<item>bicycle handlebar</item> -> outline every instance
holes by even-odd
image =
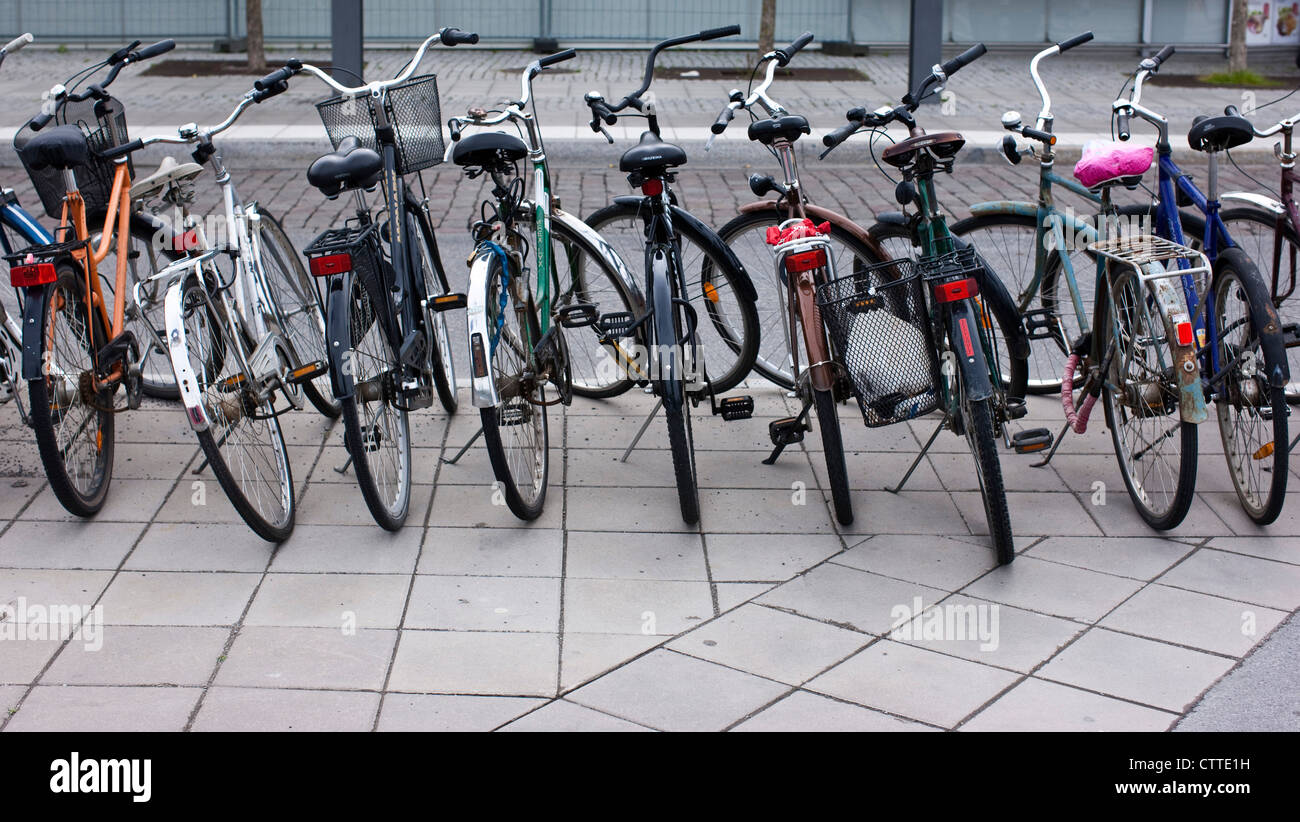
[[[539,68],[544,69],[556,64],[572,59],[576,56],[576,50],[570,48],[542,58],[538,62]]]
[[[1095,38],[1092,30],[1084,33],[1057,43],[1058,54],[1069,50],[1077,46],[1088,42]]]
[[[695,34],[681,36],[664,40],[652,47],[647,58],[645,71],[642,83],[638,89],[625,97],[618,103],[612,106],[605,105],[608,112],[613,116],[629,106],[640,108],[636,104],[651,85],[653,80],[655,61],[659,53],[665,49],[692,42],[711,40],[738,34],[742,31],[738,24],[699,32]],[[593,121],[593,130],[599,130],[599,125]],[[608,125],[615,124],[606,117],[603,117]]]
[[[439,40],[443,45],[452,46],[463,43],[468,44],[477,42],[478,34],[467,34],[451,27],[444,27],[423,41],[415,55],[402,72],[390,80],[370,82],[357,87],[348,87],[339,83],[317,66],[303,63],[300,69],[313,75],[342,95],[357,95],[363,93],[379,93],[408,79],[413,73],[423,59],[425,53],[434,40]]]
[[[140,50],[132,55],[132,62],[136,62],[146,60],[168,52],[175,48],[175,40],[167,39],[155,43]]]
[[[466,33],[457,28],[451,27],[443,29],[440,33],[440,40],[443,45],[450,47],[465,44],[472,45],[479,43],[479,35],[476,33]]]
[[[25,33],[13,39],[0,50],[0,52],[7,54],[11,54],[20,50],[34,40],[34,36],[30,33]]]
[[[293,76],[301,72],[303,65],[299,59],[292,58],[282,67],[268,74],[254,82],[254,89],[259,92],[265,91],[286,81]]]
[[[814,34],[810,31],[805,31],[785,48],[776,50],[776,60],[779,66],[784,67],[797,53],[814,40]]]
[[[941,65],[942,70],[945,75],[952,75],[964,67],[985,54],[987,50],[984,44],[978,43],[956,57]]]

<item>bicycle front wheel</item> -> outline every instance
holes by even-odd
[[[1240,502],[1250,519],[1263,526],[1276,520],[1284,503],[1288,472],[1288,449],[1287,401],[1284,387],[1271,385],[1268,376],[1275,366],[1261,344],[1260,332],[1251,317],[1252,297],[1245,279],[1258,277],[1255,266],[1240,249],[1225,249],[1218,258],[1214,296],[1214,325],[1216,330],[1219,368],[1227,372],[1216,399],[1215,408],[1227,463]],[[1266,294],[1262,283],[1257,283],[1256,294]]]
[[[836,403],[832,391],[820,391],[813,389],[814,405],[823,446],[833,506],[838,520],[841,524],[848,525],[852,523],[854,518],[849,486],[845,456]]]
[[[182,291],[182,314],[187,354],[209,426],[196,434],[209,467],[238,513],[253,531],[267,541],[282,542],[293,532],[296,503],[295,492],[285,441],[274,407],[274,393],[266,393],[244,366],[253,347],[247,336],[231,327],[224,305],[217,302],[197,278],[191,277]],[[280,373],[284,373],[292,367],[288,350],[280,351]]]
[[[1194,492],[1197,455],[1197,426],[1182,420],[1179,408],[1179,390],[1174,371],[1173,348],[1149,291],[1131,270],[1124,270],[1099,297],[1093,332],[1100,335],[1101,362],[1109,362],[1108,373],[1104,375],[1103,400],[1106,418],[1125,486],[1140,516],[1155,530],[1169,530],[1182,522],[1191,506]]]
[[[497,330],[490,342],[491,372],[495,380],[499,403],[493,408],[480,408],[484,440],[499,489],[512,513],[524,520],[534,520],[543,512],[549,476],[549,439],[544,384],[532,377],[531,356],[540,333],[532,307],[516,299],[523,289],[513,289],[498,256],[493,254],[483,303],[488,307],[488,328]]]

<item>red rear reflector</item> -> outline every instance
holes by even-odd
[[[641,186],[642,193],[646,196],[651,197],[658,197],[663,191],[663,184],[661,180],[655,179],[651,179],[643,182]]]
[[[352,259],[349,253],[337,253],[310,258],[309,264],[310,271],[313,276],[322,277],[352,271]]]
[[[956,281],[937,284],[934,288],[936,302],[945,303],[970,298],[978,294],[979,290],[976,281],[972,278],[966,278]]]
[[[1182,321],[1175,324],[1177,344],[1184,347],[1193,345],[1194,337],[1194,330],[1191,322],[1187,321]]]
[[[52,263],[46,262],[12,266],[10,270],[11,284],[15,287],[30,287],[39,286],[55,282],[58,276]]]
[[[826,265],[827,261],[826,254],[822,248],[810,251],[789,255],[785,258],[787,271],[791,273],[800,273],[815,269]]]

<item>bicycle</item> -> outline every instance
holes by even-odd
[[[295,522],[296,494],[279,416],[303,407],[302,394],[326,417],[336,418],[341,410],[328,393],[323,309],[314,286],[279,222],[258,204],[243,202],[213,138],[230,128],[247,109],[287,90],[287,83],[271,81],[246,93],[224,121],[206,130],[190,123],[178,129],[178,136],[160,135],[133,141],[141,146],[158,143],[193,146],[191,163],[164,162],[159,171],[131,187],[135,199],[156,199],[176,209],[187,256],[136,287],[136,303],[148,306],[145,285],[161,284],[170,359],[187,417],[205,455],[195,474],[209,466],[237,512],[255,533],[268,541],[281,542],[291,535]],[[189,212],[194,199],[193,179],[209,166],[222,192],[223,221],[220,238],[210,238],[203,223]],[[217,263],[223,255],[231,261],[231,274],[224,276]]]
[[[940,93],[948,77],[985,53],[982,43],[938,66],[895,106],[884,106],[872,112],[857,107],[846,114],[849,123],[824,136],[825,156],[863,127],[877,134],[896,121],[907,127],[910,137],[885,148],[880,158],[903,174],[895,196],[902,207],[915,206],[915,213],[880,214],[869,235],[890,252],[886,261],[823,286],[818,298],[822,308],[840,314],[832,319],[845,348],[852,344],[852,315],[867,316],[881,307],[893,307],[892,315],[913,322],[923,337],[918,343],[908,331],[908,351],[923,348],[929,359],[928,375],[933,388],[926,393],[925,374],[916,363],[899,362],[869,345],[859,342],[859,370],[853,376],[866,421],[871,425],[873,413],[881,424],[914,418],[938,407],[943,416],[898,486],[887,490],[899,493],[944,428],[966,438],[974,459],[991,539],[1000,565],[1014,561],[1013,537],[996,442],[1008,422],[1024,415],[1027,345],[1013,301],[974,249],[951,235],[934,190],[935,171],[950,172],[965,139],[955,132],[925,133],[912,116],[926,97]],[[999,346],[1008,345],[1011,373],[1003,378]],[[878,337],[887,340],[893,333],[876,331]],[[1003,330],[1001,336],[992,332],[995,324]]]
[[[143,391],[140,342],[126,323],[132,213],[130,183],[133,172],[128,155],[140,146],[129,142],[123,106],[106,92],[123,68],[174,49],[174,41],[165,40],[139,50],[138,40],[91,66],[51,91],[49,107],[30,121],[15,138],[15,145],[47,210],[60,214],[52,243],[34,245],[8,256],[11,283],[22,290],[24,328],[22,375],[28,386],[30,417],[42,463],[55,496],[68,511],[83,518],[95,514],[105,502],[112,472],[116,412],[139,407]],[[113,248],[116,252],[110,313],[97,270]],[[106,78],[79,93],[74,90],[80,80],[106,66],[112,66]],[[104,225],[95,242],[88,227],[88,214],[104,213]],[[165,350],[154,329],[133,310],[136,326],[148,332],[160,350]],[[126,406],[116,406],[114,398],[119,388],[125,388]],[[56,118],[60,124],[41,130]]]
[[[564,330],[594,328],[600,315],[614,309],[625,314],[645,303],[637,283],[616,253],[582,220],[561,210],[551,188],[551,176],[532,97],[531,83],[542,71],[577,55],[572,48],[534,61],[522,72],[520,97],[497,110],[471,108],[465,117],[452,118],[447,125],[453,141],[447,156],[472,178],[486,174],[494,183],[471,233],[477,245],[472,253],[467,298],[467,325],[471,364],[471,399],[480,412],[482,426],[471,442],[482,434],[495,476],[510,510],[520,519],[533,520],[543,511],[549,476],[549,433],[546,408],[558,402],[568,406],[574,394],[591,397],[609,396],[625,379],[616,362],[632,343],[631,339],[614,340],[596,332],[591,348],[575,347]],[[515,126],[526,140],[501,131],[463,135],[466,127],[484,128],[505,123]],[[531,191],[517,165],[526,159],[531,167]],[[547,400],[546,385],[554,387],[556,399]],[[469,444],[448,463],[457,462]],[[529,276],[530,253],[535,275]]]
[[[345,445],[367,508],[380,526],[394,532],[407,520],[411,488],[411,445],[408,413],[432,405],[435,394],[448,414],[457,410],[456,382],[445,312],[465,307],[465,296],[451,292],[430,219],[427,197],[417,197],[404,178],[442,162],[444,152],[435,75],[412,76],[435,39],[447,46],[476,43],[479,35],[445,27],[424,40],[409,63],[394,78],[347,88],[316,66],[294,61],[257,82],[264,89],[304,71],[323,81],[338,94],[316,104],[334,150],[311,163],[307,180],[330,199],[350,193],[355,215],[341,227],[324,231],[305,250],[311,274],[323,282],[329,371],[334,396],[341,402]],[[364,193],[377,185],[382,186],[384,223],[377,222]]]
[[[645,96],[653,80],[655,60],[662,50],[687,43],[710,40],[740,33],[735,25],[664,40],[650,49],[642,85],[612,106],[595,90],[583,97],[592,114],[590,128],[614,142],[603,125],[614,125],[620,117],[644,117],[648,124],[637,145],[622,154],[619,167],[642,195],[616,198],[614,205],[593,214],[586,222],[606,238],[612,221],[622,221],[626,235],[638,236],[645,263],[645,304],[639,315],[622,312],[606,313],[596,320],[602,335],[613,340],[636,336],[648,356],[629,365],[629,379],[650,386],[658,401],[629,446],[630,453],[661,407],[665,413],[680,508],[684,522],[694,525],[699,519],[698,485],[690,409],[708,395],[711,411],[725,421],[749,419],[753,412],[753,397],[737,396],[718,400],[716,395],[737,386],[752,369],[758,346],[756,291],[742,265],[713,231],[676,204],[672,188],[676,169],[688,161],[682,148],[662,141],[655,100]],[[696,303],[703,303],[723,343],[706,351],[697,333],[700,325]],[[683,262],[683,238],[689,239],[709,255],[697,281]],[[710,377],[706,362],[717,354],[727,366]],[[705,271],[718,280],[706,284]],[[734,300],[734,306],[724,307],[723,298]],[[630,107],[636,114],[622,113]],[[727,283],[727,293],[718,286]]]

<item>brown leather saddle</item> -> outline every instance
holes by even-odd
[[[927,150],[941,160],[951,159],[964,145],[965,141],[960,133],[952,131],[924,134],[906,139],[890,146],[883,151],[881,156],[884,161],[899,168],[912,164],[918,151]]]

